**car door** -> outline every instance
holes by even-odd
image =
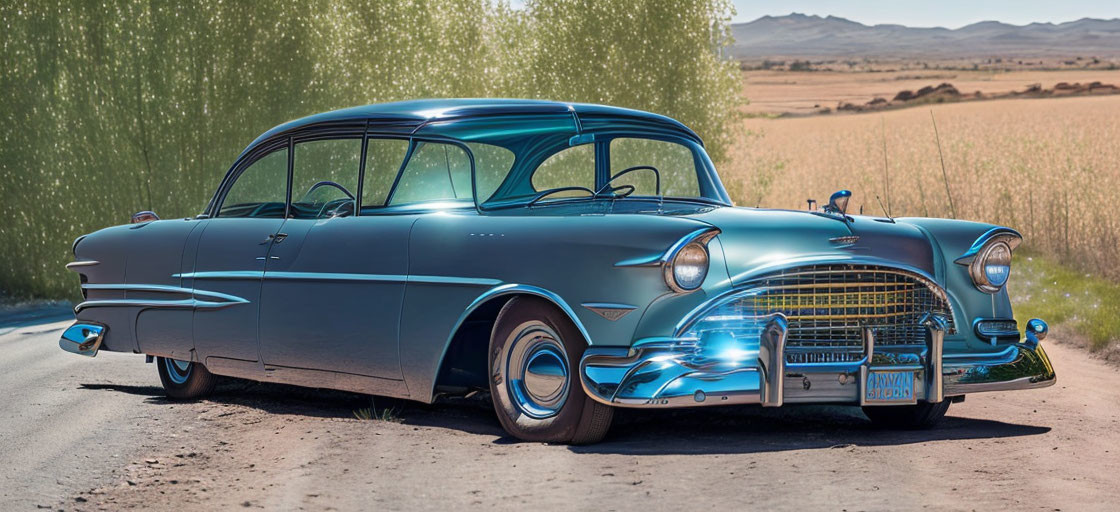
[[[290,217],[285,221],[268,260],[261,294],[260,337],[262,356],[270,379],[300,384],[325,384],[322,379],[330,379],[334,387],[386,394],[405,394],[399,363],[397,343],[400,314],[407,272],[407,242],[412,219],[406,216],[356,215],[360,209],[356,196],[362,194],[362,204],[376,206],[383,202],[409,147],[406,139],[369,139],[367,151],[363,152],[363,138],[358,137],[298,140],[294,143]],[[378,381],[356,380],[360,376],[375,377]],[[334,376],[311,371],[336,372]]]
[[[195,253],[193,271],[183,274],[184,287],[191,286],[196,301],[193,322],[195,348],[208,367],[219,373],[243,375],[259,370],[258,324],[261,284],[267,256],[276,234],[284,222],[288,180],[289,152],[286,139],[257,151],[258,156],[247,158],[247,163],[219,198],[220,203],[213,211],[213,218],[206,220]]]

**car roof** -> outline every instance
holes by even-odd
[[[398,129],[407,133],[414,132],[431,122],[499,115],[530,115],[571,113],[578,120],[587,116],[600,119],[613,117],[630,122],[637,122],[677,132],[702,144],[698,135],[683,124],[669,117],[638,110],[593,104],[521,99],[494,99],[472,98],[468,99],[425,99],[375,104],[348,108],[321,113],[284,123],[269,130],[256,139],[248,148],[274,136],[314,125],[337,122],[374,120],[393,123]]]

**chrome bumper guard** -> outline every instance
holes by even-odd
[[[102,325],[83,322],[77,322],[64,331],[59,341],[59,346],[65,351],[89,357],[94,357],[100,346],[107,328]]]
[[[775,407],[788,403],[863,403],[864,394],[862,388],[867,370],[912,370],[916,372],[914,396],[929,402],[941,402],[944,398],[976,392],[1027,389],[1051,386],[1055,381],[1055,373],[1039,342],[1045,335],[1045,327],[1037,334],[1028,330],[1026,339],[997,353],[942,355],[945,324],[944,318],[929,316],[922,321],[930,333],[928,345],[906,349],[892,348],[877,351],[871,329],[865,330],[865,358],[853,363],[787,363],[785,358],[788,324],[782,315],[774,315],[760,334],[757,358],[733,361],[699,358],[695,349],[674,339],[654,340],[626,348],[593,347],[586,351],[580,363],[582,388],[594,400],[611,406],[641,408],[668,408],[719,405],[756,404]]]

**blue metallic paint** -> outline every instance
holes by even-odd
[[[976,252],[991,237],[1019,235],[1009,228],[962,221],[916,218],[883,219],[812,212],[728,207],[727,195],[696,134],[676,121],[653,114],[601,106],[519,100],[428,100],[352,108],[313,116],[276,127],[253,142],[231,168],[223,187],[264,144],[281,144],[288,136],[340,129],[467,142],[483,137],[517,137],[532,124],[515,124],[504,133],[500,120],[526,115],[548,120],[565,143],[586,143],[621,134],[686,141],[699,150],[701,186],[715,191],[705,202],[632,198],[615,201],[561,201],[533,206],[485,209],[466,203],[386,208],[382,214],[318,222],[304,233],[334,233],[370,225],[391,216],[400,220],[394,240],[404,241],[390,267],[339,264],[320,254],[304,267],[291,267],[303,251],[285,252],[277,267],[267,258],[272,246],[258,241],[287,225],[283,219],[262,219],[220,231],[241,221],[225,218],[151,221],[141,230],[119,225],[75,240],[76,263],[67,266],[83,276],[87,298],[75,309],[81,326],[104,325],[102,349],[205,358],[223,357],[238,362],[217,368],[263,368],[256,316],[227,306],[254,303],[262,282],[323,287],[351,285],[338,300],[363,305],[362,287],[398,284],[393,301],[368,305],[395,314],[400,326],[391,330],[399,356],[399,369],[387,378],[384,393],[429,402],[451,343],[467,318],[482,305],[520,294],[547,298],[571,320],[595,353],[626,354],[673,342],[691,320],[763,272],[822,263],[879,265],[913,272],[945,289],[958,326],[970,326],[978,318],[1013,318],[1006,289],[990,296],[973,287],[967,268],[951,263]],[[1053,371],[1032,332],[1022,344],[991,343],[968,328],[944,337],[946,389],[986,390],[1000,383],[976,380],[979,373],[948,375],[953,368],[1017,369],[1031,374],[1032,386],[1053,382]],[[694,293],[678,294],[667,288],[661,268],[685,243],[704,237],[711,264],[705,281]],[[346,380],[330,381],[328,371],[291,369],[326,380],[321,385],[378,392],[377,384],[349,384],[361,373],[349,368]],[[621,304],[636,312],[611,321],[588,307]],[[339,326],[355,351],[368,342],[360,326]],[[235,355],[220,353],[233,328],[245,346]],[[821,401],[849,401],[856,395],[838,387]],[[284,309],[276,309],[265,324],[281,334]],[[224,253],[238,236],[249,241],[236,248],[236,261]],[[850,373],[849,366],[824,365],[815,369]],[[377,251],[376,238],[371,242],[360,251]],[[184,299],[160,298],[161,294],[180,294]],[[335,240],[343,251],[347,242]]]

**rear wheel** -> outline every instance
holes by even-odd
[[[904,406],[863,406],[863,412],[876,427],[894,429],[924,429],[933,427],[943,419],[946,414],[951,402],[947,400],[937,403],[922,402],[917,404]]]
[[[188,361],[184,361],[162,357],[157,357],[157,364],[160,378],[168,397],[175,399],[195,399],[205,397],[212,392],[217,382],[217,377],[210,373],[202,364]]]
[[[613,408],[594,401],[585,394],[579,382],[579,362],[587,344],[579,331],[566,316],[547,300],[531,297],[517,297],[509,301],[499,313],[491,338],[488,362],[491,395],[498,418],[508,433],[522,440],[578,444],[599,442],[608,431],[613,415]]]

